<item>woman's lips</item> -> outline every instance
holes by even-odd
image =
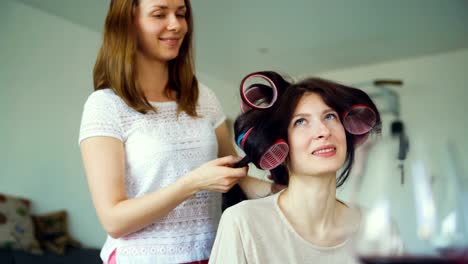
[[[177,46],[179,42],[179,38],[160,38],[160,41],[169,46],[174,47],[172,46]]]
[[[312,152],[312,155],[320,157],[331,157],[335,155],[336,153],[336,147],[332,146],[324,146],[326,147],[321,147],[317,149]]]

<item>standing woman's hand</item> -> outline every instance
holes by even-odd
[[[248,167],[238,168],[232,168],[233,165],[240,160],[238,157],[230,156],[219,158],[208,162],[195,169],[182,178],[182,180],[194,187],[196,191],[200,191],[204,190],[225,193],[241,180],[242,178],[247,177]]]

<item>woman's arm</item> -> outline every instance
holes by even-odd
[[[247,170],[243,168],[229,168],[238,160],[232,156],[225,157],[211,161],[190,172],[169,186],[137,198],[128,199],[125,190],[125,155],[123,142],[118,139],[111,137],[90,137],[81,142],[82,157],[93,202],[101,223],[108,234],[113,237],[117,238],[139,230],[166,215],[179,204],[200,190],[206,190],[220,192],[225,192],[246,175]]]
[[[265,181],[252,177],[245,177],[240,180],[239,184],[244,193],[246,194],[249,199],[253,199],[267,196],[271,194],[272,190],[272,183]],[[228,128],[225,122],[218,126],[215,130],[218,142],[219,149],[218,154],[219,157],[230,155],[236,156],[237,154],[233,145],[229,132]]]

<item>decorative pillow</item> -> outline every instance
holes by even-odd
[[[35,234],[32,220],[30,214],[30,200],[3,194],[0,193],[0,248],[15,249],[20,249],[35,254],[42,254],[39,244],[34,235]]]
[[[81,247],[80,243],[74,239],[69,235],[68,228],[68,224],[67,215],[66,211],[61,210],[61,211],[54,212],[47,214],[36,216],[32,216],[34,223],[36,231],[36,236],[39,242],[44,250],[49,250],[57,254],[64,254],[65,250],[69,247],[77,248]]]

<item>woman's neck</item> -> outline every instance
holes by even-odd
[[[339,231],[342,224],[342,218],[344,209],[344,205],[336,200],[336,179],[334,174],[329,175],[313,176],[305,176],[291,175],[288,187],[280,196],[278,202],[281,209],[296,231],[305,239],[317,244],[328,245],[333,245],[343,239]]]
[[[149,58],[141,53],[137,52],[136,59],[137,68],[136,77],[141,88],[147,100],[152,101],[166,101],[174,99],[172,98],[168,98],[166,91],[169,76],[168,75],[168,63],[162,61]]]

